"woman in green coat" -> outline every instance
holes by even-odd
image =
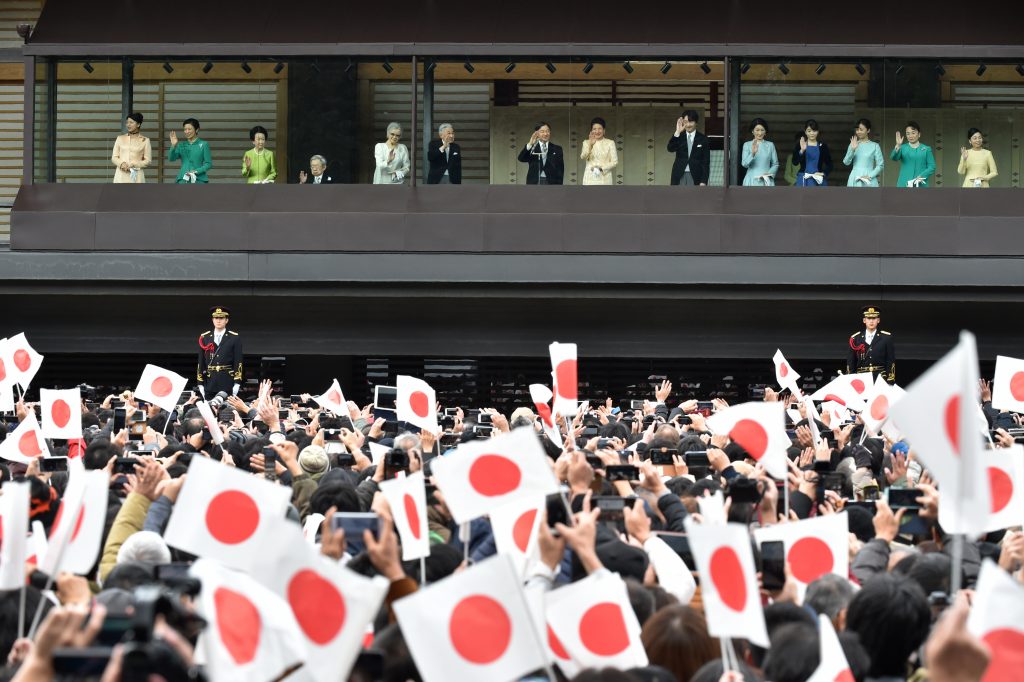
[[[247,178],[248,184],[265,184],[274,182],[277,176],[274,153],[265,147],[268,137],[268,131],[263,126],[254,126],[249,133],[254,146],[253,149],[247,150],[243,156],[242,175]]]
[[[915,121],[909,121],[906,126],[906,144],[904,144],[904,136],[900,132],[896,132],[896,145],[889,157],[894,161],[900,162],[900,172],[897,187],[928,187],[930,177],[935,173],[936,167],[935,159],[931,148],[921,143],[920,138],[921,134],[920,127]]]
[[[185,184],[208,183],[207,173],[212,166],[210,150],[207,142],[198,137],[199,123],[196,118],[188,118],[183,123],[183,131],[186,141],[180,143],[174,130],[170,134],[170,147],[168,151],[168,161],[174,161],[181,160],[181,168],[175,182]]]

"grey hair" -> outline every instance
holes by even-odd
[[[326,167],[327,163],[326,159],[322,155],[316,154],[318,155],[314,155],[310,158],[310,162],[316,161],[320,163],[322,166]]]
[[[825,574],[814,581],[808,586],[805,598],[805,605],[812,607],[818,614],[825,614],[831,619],[836,618],[843,609],[847,608],[856,591],[853,585],[846,578],[833,574]]]
[[[397,130],[402,131],[402,126],[396,122],[392,122],[388,124],[386,131],[389,135],[393,130]]]
[[[421,446],[421,442],[419,436],[411,432],[405,432],[395,437],[393,442],[395,448],[408,449],[419,449]],[[404,444],[409,441],[408,447]]]
[[[449,123],[442,123],[438,128],[438,136],[442,135],[445,129],[452,129],[453,131],[453,126]]]

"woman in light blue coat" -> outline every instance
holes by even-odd
[[[861,117],[858,121],[854,136],[851,138],[849,147],[844,159],[844,164],[852,167],[848,181],[848,187],[879,187],[878,178],[884,169],[884,159],[879,145],[869,139],[871,124],[870,120]]]
[[[743,186],[774,186],[779,164],[777,153],[773,143],[765,139],[768,130],[766,121],[761,118],[756,118],[751,122],[750,129],[754,139],[743,143],[741,164],[748,170],[743,181]]]

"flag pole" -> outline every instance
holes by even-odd
[[[459,534],[460,539],[463,545],[464,564],[467,568],[469,565],[469,547],[471,534],[469,522],[465,522],[460,525]]]
[[[783,491],[784,501],[784,517],[786,521],[789,521],[790,505],[790,492],[788,480],[788,475],[784,483]]]
[[[953,536],[951,576],[950,597],[951,599],[961,590],[962,576],[962,569],[964,546],[964,534],[956,532]]]
[[[420,560],[420,586],[422,587],[426,585],[425,557],[421,555]]]
[[[720,638],[720,655],[722,662],[723,670],[723,674],[731,671],[731,662],[726,649],[726,638]]]
[[[26,598],[27,586],[23,583],[20,588],[19,603],[18,634],[18,638],[20,639],[24,636],[26,609]]]

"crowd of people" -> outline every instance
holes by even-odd
[[[749,127],[751,139],[743,143],[741,157],[745,186],[775,186],[781,169],[785,183],[801,187],[827,186],[835,165],[828,144],[821,138],[818,121],[808,118],[789,155],[780,156],[769,136],[769,124],[764,118],[754,118]],[[675,155],[670,184],[705,186],[710,181],[711,147],[708,137],[698,130],[699,112],[687,109],[677,121],[675,132],[667,143],[667,151]],[[903,130],[897,132],[889,158],[900,165],[897,187],[927,188],[937,169],[932,147],[923,143],[921,125],[909,120]],[[526,184],[563,185],[565,174],[562,147],[551,142],[551,124],[540,121],[517,159],[528,166]],[[140,133],[144,115],[132,112],[125,121],[126,133],[116,138],[111,159],[116,168],[113,183],[144,183],[144,170],[152,161],[150,140]],[[880,144],[871,139],[871,120],[858,119],[842,162],[850,168],[848,187],[878,187],[885,163]],[[183,142],[171,131],[167,161],[181,161],[176,183],[207,183],[212,162],[208,143],[199,137],[200,121],[190,117],[183,122]],[[580,185],[612,185],[619,161],[616,143],[606,136],[606,120],[594,117],[579,156],[585,164]],[[392,121],[386,128],[386,141],[375,144],[373,184],[401,185],[408,184],[412,157],[402,140],[402,126]],[[429,143],[427,184],[462,184],[462,157],[452,124],[443,122],[438,128],[438,138]],[[984,135],[976,128],[967,130],[967,145],[961,147],[958,174],[963,177],[963,188],[987,188],[998,172],[992,152],[984,147]],[[243,155],[241,174],[249,184],[274,183],[278,175],[273,151],[267,149],[268,131],[257,125],[249,131],[253,147]],[[310,172],[300,171],[297,181],[302,184],[332,184],[336,181],[327,172],[327,160],[319,154],[310,158]]]
[[[56,576],[53,605],[41,591],[48,583],[32,564],[26,566],[28,607],[19,625],[18,590],[0,597],[0,648],[8,653],[6,674],[15,681],[45,680],[73,672],[97,638],[131,617],[146,586],[173,588],[186,614],[193,603],[165,569],[195,560],[162,537],[194,458],[207,458],[289,489],[288,519],[297,524],[324,518],[313,539],[322,554],[356,572],[390,580],[387,599],[374,620],[373,638],[351,672],[339,669],[337,680],[419,680],[422,661],[412,654],[392,606],[423,587],[446,579],[496,553],[493,525],[483,516],[459,528],[445,503],[444,490],[428,485],[427,514],[431,549],[423,564],[401,561],[402,548],[379,485],[403,473],[432,475],[432,466],[461,447],[523,427],[535,430],[576,522],[539,523],[536,556],[524,581],[526,589],[558,590],[595,572],[616,572],[625,579],[649,666],[629,670],[586,669],[571,678],[583,682],[763,680],[790,682],[809,680],[819,664],[819,614],[833,623],[852,673],[841,680],[962,682],[981,680],[992,655],[963,625],[982,559],[991,559],[1016,581],[1024,581],[1024,533],[1009,527],[965,543],[959,594],[951,583],[952,542],[938,521],[943,492],[908,443],[867,433],[859,417],[840,424],[827,412],[816,418],[787,391],[766,390],[764,400],[800,410],[789,417],[788,477],[776,481],[736,441],[708,430],[707,421],[730,406],[714,396],[678,396],[668,380],[654,386],[649,400],[588,404],[554,428],[532,404],[505,414],[486,407],[438,405],[440,431],[416,430],[350,402],[339,415],[321,408],[311,395],[275,396],[269,381],[261,384],[258,396],[232,395],[212,401],[223,443],[218,445],[189,391],[171,414],[129,393],[82,397],[83,440],[48,442],[53,456],[79,457],[87,470],[105,470],[111,476],[102,550],[91,572]],[[763,565],[761,594],[770,647],[734,638],[736,662],[723,666],[723,646],[708,632],[699,582],[696,591],[680,591],[662,561],[654,561],[654,538],[680,536],[691,522],[703,523],[701,501],[721,492],[728,520],[754,531],[835,514],[847,516],[849,571],[840,575],[827,571],[801,588],[787,564],[784,574]],[[31,484],[31,518],[49,532],[58,516],[69,474],[49,471],[37,460],[0,464],[1,493],[13,480]],[[165,644],[159,679],[196,679],[196,633],[192,619],[159,617],[152,636]],[[982,381],[978,403],[993,430],[992,448],[1012,448],[1017,416],[991,408],[988,384]],[[383,520],[379,536],[347,537],[331,523],[335,513],[374,512]],[[89,674],[108,680],[123,679],[127,643],[114,638],[109,660]],[[5,437],[29,416],[35,405],[19,401],[0,431]],[[18,638],[41,600],[48,611],[33,639]],[[893,510],[887,490],[909,490],[913,502]],[[631,499],[616,518],[598,500]],[[694,571],[692,548],[674,543],[679,558]],[[114,429],[116,409],[133,428]]]

